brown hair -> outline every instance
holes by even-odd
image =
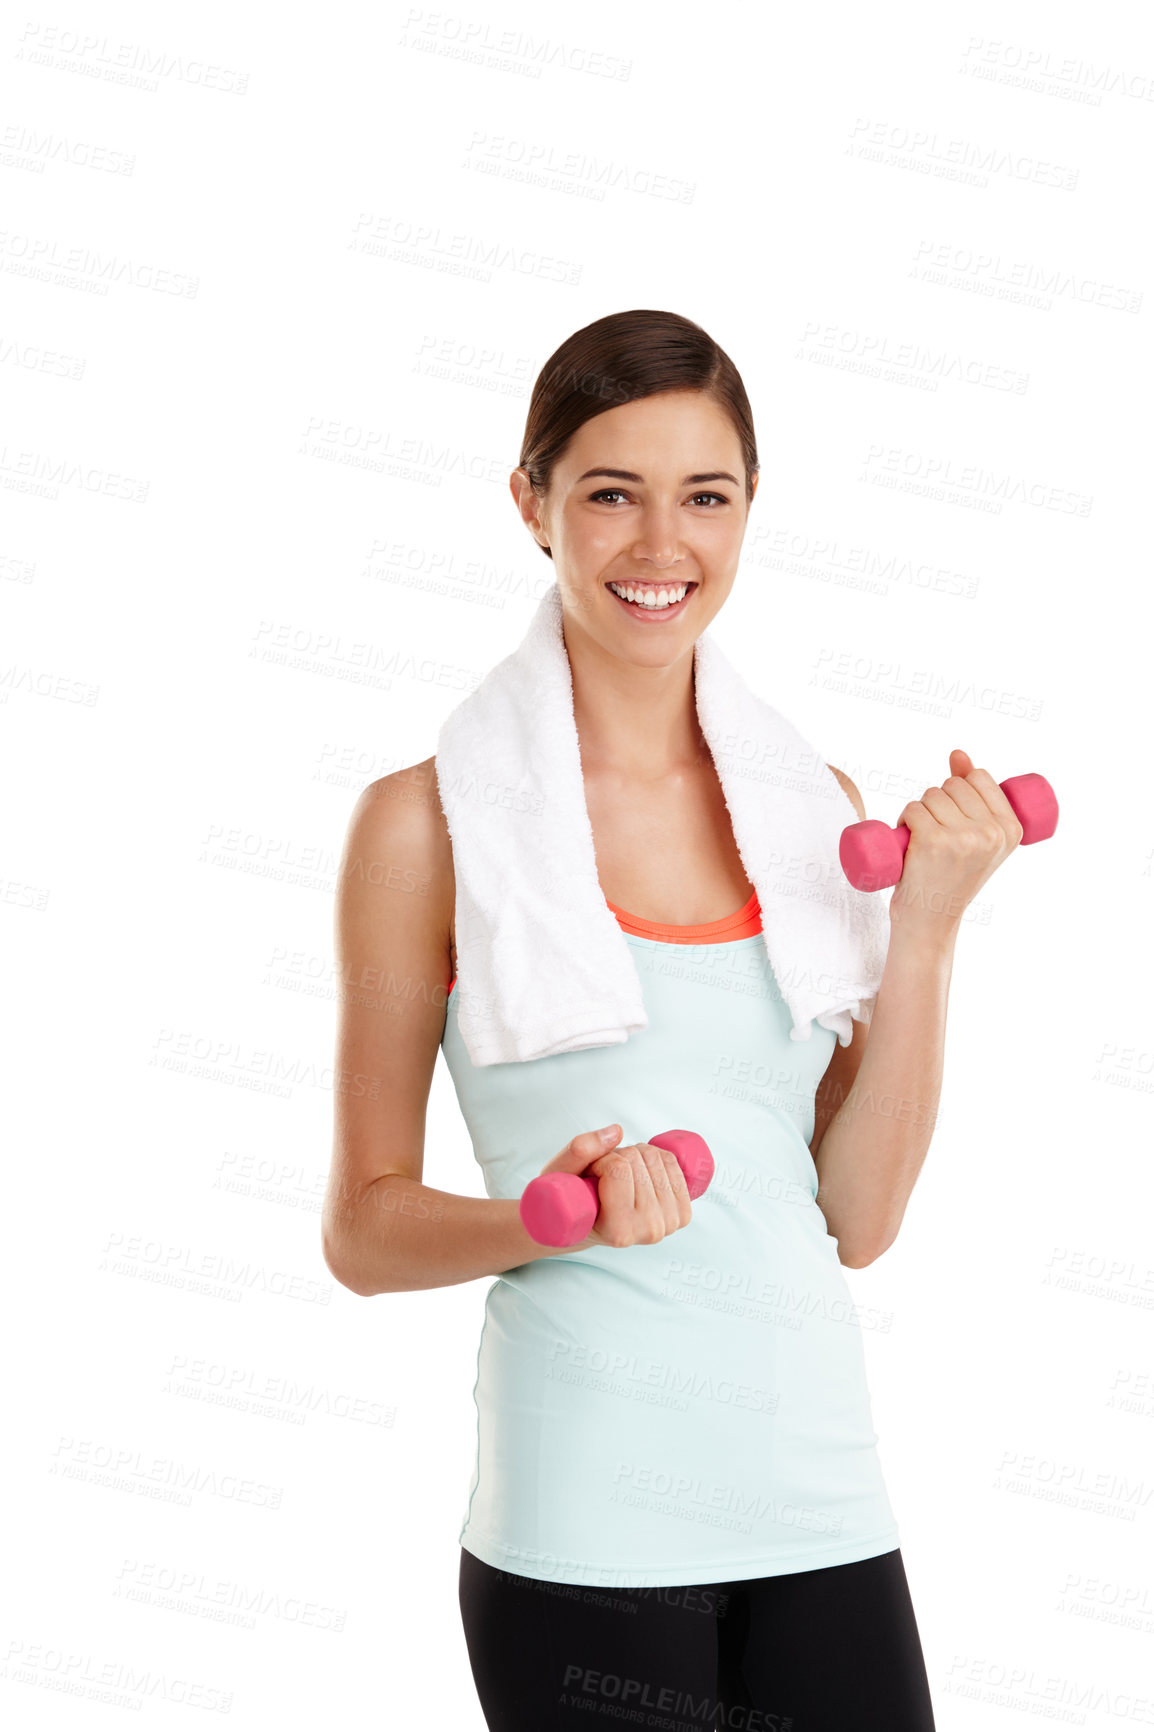
[[[675,313],[651,310],[632,310],[605,316],[570,335],[544,364],[533,386],[520,457],[535,493],[542,495],[548,490],[552,469],[581,425],[611,407],[665,392],[695,390],[709,394],[730,417],[742,445],[747,505],[752,498],[753,478],[759,468],[751,409],[741,377],[730,358],[700,325]]]

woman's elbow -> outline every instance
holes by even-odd
[[[837,1247],[839,1260],[843,1266],[858,1269],[867,1267],[881,1257],[888,1248],[890,1241],[852,1239],[837,1237]]]
[[[322,1255],[326,1266],[335,1280],[349,1291],[360,1297],[372,1297],[390,1290],[381,1283],[379,1270],[370,1279],[362,1257],[358,1253],[356,1237],[347,1225],[342,1226],[325,1219],[322,1225]]]

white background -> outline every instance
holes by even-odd
[[[859,784],[871,815],[892,823],[962,748],[999,778],[1036,769],[1052,779],[1063,813],[1053,841],[1015,854],[972,907],[956,946],[941,1122],[894,1248],[848,1280],[863,1309],[875,1420],[942,1732],[1069,1718],[1079,1725],[1151,1724],[1154,1369],[1149,1221],[1151,812],[1147,752],[1151,260],[1148,205],[1154,114],[1154,39],[1135,6],[1001,6],[553,8],[507,0],[488,10],[55,7],[4,24],[0,376],[5,1001],[8,1398],[4,1688],[19,1727],[199,1724],[482,1728],[456,1605],[457,1542],[475,1446],[472,1390],[485,1282],[365,1301],[334,1283],[320,1255],[319,1212],[331,1141],[335,870],[352,805],[368,781],[430,755],[442,717],[522,636],[550,572],[509,498],[532,379],[573,329],[632,306],[671,309],[701,322],[735,360],[752,399],[763,471],[736,586],[713,631],[753,684]],[[479,1196],[479,1176],[442,1061],[430,1106],[426,1182]]]

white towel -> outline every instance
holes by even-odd
[[[457,1011],[460,1033],[474,1066],[520,1061],[622,1042],[648,1025],[638,972],[630,946],[601,889],[585,795],[559,589],[554,578],[517,649],[497,664],[442,722],[436,752],[437,783],[451,838],[456,884]],[[814,1019],[849,1045],[852,1019],[869,1023],[889,944],[888,904],[882,893],[860,892],[848,884],[837,857],[840,833],[858,814],[828,765],[788,720],[752,691],[706,629],[694,643],[696,713],[719,776],[740,857],[759,899],[768,960],[792,1018],[791,1039],[808,1039]]]

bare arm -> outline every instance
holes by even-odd
[[[334,1147],[322,1218],[323,1255],[334,1278],[361,1296],[458,1284],[563,1252],[537,1244],[521,1224],[517,1202],[469,1197],[435,1189],[421,1182],[428,1096],[444,1026],[447,986],[451,976],[450,927],[453,893],[451,849],[436,787],[434,759],[377,780],[363,791],[352,815],[339,872],[335,924],[339,1010],[337,1038]]]
[[[964,751],[950,754],[954,775],[904,808],[900,821],[910,826],[911,840],[901,881],[891,897],[889,949],[870,1025],[855,1025],[851,1047],[836,1050],[818,1095],[813,1156],[819,1179],[818,1201],[844,1264],[859,1268],[876,1259],[894,1242],[931,1141],[943,1081],[946,1016],[955,942],[964,908],[1021,837],[1021,826],[988,771],[975,770]],[[847,777],[835,772],[863,819],[861,796]]]
[[[898,926],[892,930],[889,950],[870,1025],[854,1023],[852,1045],[836,1049],[820,1090],[826,1121],[823,1135],[815,1125],[814,1160],[820,1182],[816,1201],[837,1241],[840,1261],[849,1267],[863,1267],[881,1255],[895,1239],[931,1141],[943,1080],[946,1013],[953,952],[953,940],[925,939]]]

